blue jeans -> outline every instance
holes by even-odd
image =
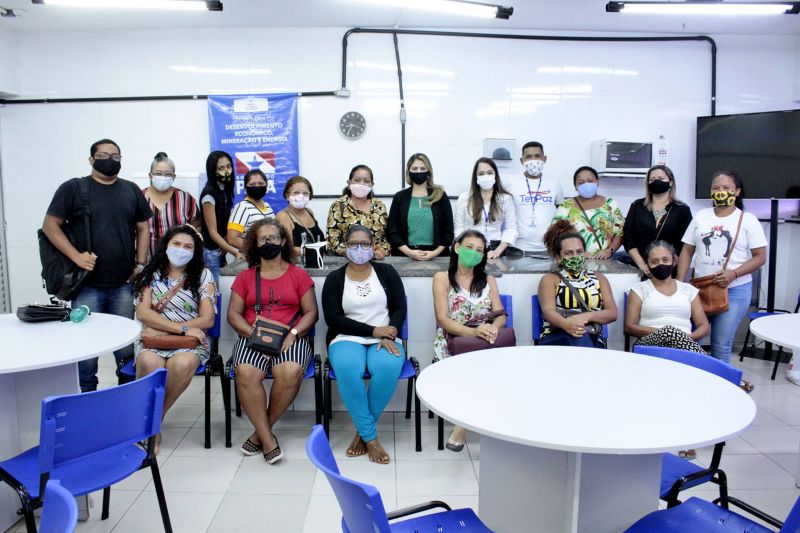
[[[377,437],[376,425],[384,409],[394,394],[399,376],[405,361],[405,353],[403,347],[398,343],[400,355],[396,356],[384,349],[377,350],[379,344],[365,345],[350,341],[339,341],[328,347],[328,355],[339,383],[340,394],[350,414],[358,433],[365,442],[371,441]],[[371,377],[368,389],[365,389],[363,378],[365,367],[369,372]]]
[[[106,313],[133,319],[134,315],[134,310],[132,294],[132,284],[126,283],[114,288],[105,288],[83,287],[76,298],[71,301],[73,308],[86,304],[92,312]],[[79,361],[79,377],[81,392],[96,391],[98,383],[97,373],[98,365],[98,357]],[[114,352],[118,370],[125,361],[133,357],[134,350],[132,344]]]
[[[206,248],[204,251],[204,259],[205,267],[209,269],[214,278],[217,289],[219,292],[219,277],[221,268],[225,260],[225,253],[222,249],[211,250]]]
[[[709,317],[710,327],[711,355],[716,358],[726,363],[730,363],[731,350],[734,337],[740,323],[750,306],[752,291],[752,282],[727,289],[729,306],[728,311]]]
[[[578,338],[574,337],[563,330],[557,329],[549,334],[542,336],[539,341],[539,346],[569,346],[576,347],[599,348],[604,348],[604,346],[598,346],[589,333],[585,333],[582,337]]]

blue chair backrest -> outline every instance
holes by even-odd
[[[322,426],[314,425],[306,444],[306,453],[314,465],[325,474],[338,501],[348,531],[355,533],[390,533],[391,531],[380,494],[375,487],[352,480],[341,475]]]
[[[74,496],[66,489],[62,486],[58,480],[48,480],[45,490],[40,524],[39,533],[71,533],[74,531],[78,517],[78,507]]]
[[[641,354],[661,358],[689,365],[699,369],[704,370],[725,379],[738,386],[741,382],[742,374],[742,370],[739,369],[708,355],[677,349],[652,346],[635,346],[633,352]]]
[[[506,327],[513,328],[513,300],[512,295],[506,294],[500,294],[499,297],[503,306],[504,310],[508,313],[506,319]]]
[[[221,334],[221,323],[222,301],[222,295],[218,291],[216,301],[216,308],[215,319],[213,327],[208,330],[207,335],[214,338],[219,338]]]
[[[800,530],[800,496],[796,501],[788,515],[785,521],[783,527],[778,531],[781,533],[795,533]]]
[[[141,379],[119,386],[93,392],[43,398],[40,432],[39,460],[40,474],[48,473],[56,465],[100,451],[131,444],[147,438],[160,432],[167,371],[162,368]]]
[[[532,322],[532,339],[535,341],[540,339],[543,326],[543,320],[542,311],[539,302],[538,295],[533,295],[531,300]]]

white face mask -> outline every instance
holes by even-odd
[[[352,194],[357,198],[364,198],[368,196],[372,189],[369,185],[358,183],[349,185],[349,188]]]
[[[167,247],[166,253],[170,263],[174,266],[178,268],[185,266],[190,262],[194,255],[194,251],[176,247]]]
[[[494,187],[496,180],[494,174],[488,174],[482,175],[477,176],[477,183],[481,189],[486,190],[490,190]]]
[[[530,176],[541,176],[543,170],[544,164],[544,160],[535,159],[526,160],[523,166],[525,173]]]
[[[152,184],[154,188],[161,192],[165,192],[171,188],[174,181],[174,177],[170,176],[152,175]]]
[[[308,195],[302,194],[294,194],[289,197],[289,204],[293,207],[297,209],[301,209],[305,208],[308,203],[310,199]]]

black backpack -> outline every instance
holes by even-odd
[[[48,294],[65,301],[73,299],[77,294],[82,283],[90,272],[79,267],[57,249],[49,240],[42,229],[37,231],[42,271],[43,285]],[[91,214],[88,196],[88,176],[83,178],[77,178],[80,192],[86,233],[87,251],[91,253],[91,241],[90,220]],[[65,234],[72,244],[75,245],[76,240],[67,224]]]

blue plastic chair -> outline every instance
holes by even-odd
[[[51,479],[47,482],[45,490],[39,529],[39,533],[72,533],[76,525],[78,517],[78,507],[74,496],[60,484],[58,480]]]
[[[406,317],[398,335],[406,351],[406,358],[400,373],[399,380],[407,380],[408,384],[407,388],[406,409],[405,418],[410,420],[412,397],[415,405],[415,449],[418,453],[422,450],[421,441],[420,401],[415,392],[415,384],[420,371],[420,367],[417,358],[408,356],[407,344],[408,338],[408,317]],[[336,380],[336,376],[330,361],[327,357],[323,367],[322,376],[324,391],[324,398],[323,402],[324,408],[323,426],[326,435],[329,435],[330,420],[333,416],[331,394],[331,382]],[[370,379],[370,374],[366,368],[363,376],[364,380]]]
[[[772,312],[769,311],[765,308],[759,308],[754,311],[746,313],[751,323],[758,318],[780,314],[786,314],[791,312],[789,310],[777,309]],[[783,347],[780,346],[775,358],[771,379],[775,381],[778,367],[780,363],[783,352]],[[739,354],[740,362],[744,360],[744,356],[751,333],[750,328],[748,327],[742,348]],[[793,313],[798,313],[800,310],[800,293],[798,293],[797,303]],[[751,355],[755,350],[755,336],[753,336],[753,342],[751,348]]]
[[[768,528],[726,508],[692,496],[686,502],[674,507],[649,513],[624,532],[627,533],[758,533],[775,533]],[[784,523],[771,516],[735,498],[728,498],[727,502],[778,528],[780,533],[795,533],[800,531],[800,497],[795,503]]]
[[[662,468],[660,498],[667,502],[668,507],[674,507],[680,503],[678,496],[680,492],[707,482],[712,482],[719,486],[720,496],[724,503],[727,499],[727,478],[725,472],[719,468],[724,442],[720,442],[715,445],[710,466],[706,468],[673,454],[665,453],[662,457]],[[666,359],[691,366],[711,373],[729,381],[736,386],[741,382],[742,370],[707,355],[677,349],[648,346],[634,346],[634,353]]]
[[[544,325],[544,320],[539,300],[538,295],[533,295],[531,299],[532,321],[532,338],[534,345],[538,345],[541,338]],[[607,340],[608,336],[608,328],[606,324],[603,324],[601,330],[601,337]]]
[[[0,479],[11,486],[19,495],[28,533],[37,533],[33,510],[41,505],[46,483],[51,478],[59,480],[62,486],[75,497],[103,489],[104,495],[101,519],[106,519],[109,513],[110,486],[143,468],[150,467],[165,530],[172,531],[164,492],[154,451],[155,435],[160,432],[167,371],[161,368],[146,377],[120,386],[88,393],[49,397],[42,400],[42,409],[39,445],[0,463]],[[147,438],[147,449],[143,450],[137,443]]]
[[[343,514],[342,521],[342,532],[347,533],[420,533],[424,532],[439,533],[457,532],[468,533],[491,533],[490,529],[485,526],[470,508],[453,510],[445,503],[440,501],[433,501],[399,510],[391,513],[386,512],[379,491],[373,486],[349,479],[341,475],[324,431],[319,424],[312,429],[306,444],[306,453],[315,466],[324,473],[333,490]],[[445,511],[392,523],[389,521],[405,517],[435,508],[443,508]]]

